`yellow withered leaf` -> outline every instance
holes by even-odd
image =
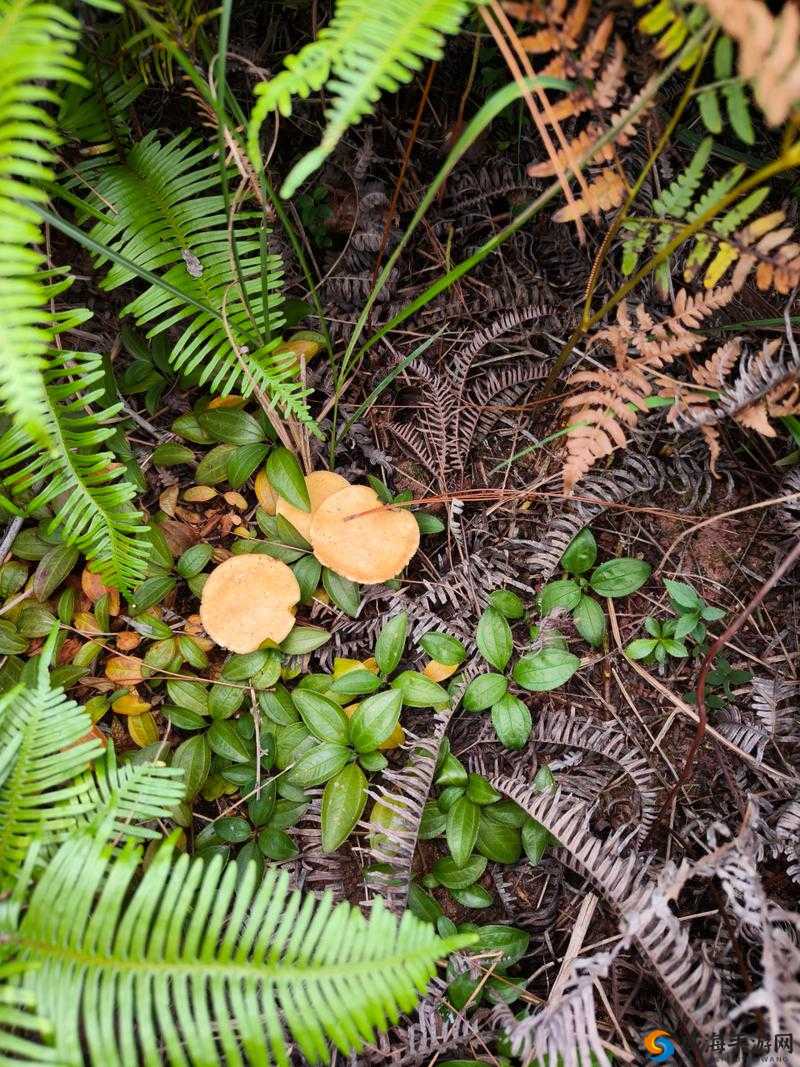
[[[131,691],[116,699],[112,704],[113,711],[120,715],[138,717],[149,711],[151,706],[149,702],[142,700],[139,695],[135,690]]]
[[[207,502],[217,496],[217,490],[210,486],[198,485],[191,487],[184,491],[183,498],[186,502],[199,503]]]
[[[128,731],[131,738],[140,749],[149,745],[157,743],[159,739],[159,734],[155,718],[148,710],[140,714],[129,716],[127,720]]]
[[[459,669],[459,665],[448,665],[435,660],[431,660],[426,665],[422,672],[429,679],[434,682],[439,683],[453,675]]]
[[[128,686],[137,684],[144,679],[146,669],[142,659],[131,656],[118,656],[109,658],[105,665],[105,671],[106,677],[118,684]]]

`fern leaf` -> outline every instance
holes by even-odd
[[[287,70],[255,90],[260,98],[251,118],[248,134],[251,158],[256,165],[260,159],[258,140],[260,127],[268,111],[278,106],[285,115],[290,112],[292,95],[306,96],[328,82],[332,97],[326,115],[328,122],[320,145],[301,159],[290,172],[281,190],[281,196],[291,197],[302,182],[325,161],[347,129],[371,112],[382,92],[393,92],[410,80],[425,60],[438,60],[442,55],[445,35],[456,33],[470,6],[468,0],[386,0],[377,6],[372,0],[338,0],[332,21],[321,30],[317,40],[286,61]]]
[[[142,268],[161,272],[162,278],[187,296],[186,301],[156,284],[150,286],[123,309],[154,336],[181,322],[185,325],[169,356],[175,368],[187,374],[196,370],[200,382],[225,395],[235,389],[247,396],[259,389],[288,416],[311,422],[304,400],[308,392],[298,379],[298,364],[291,352],[281,351],[283,265],[277,253],[262,257],[258,212],[240,211],[229,239],[227,210],[219,184],[219,169],[212,149],[182,135],[163,145],[152,132],[132,148],[124,163],[102,163],[92,182],[96,191],[93,205],[107,217],[91,229],[94,240]],[[103,287],[110,290],[132,279],[133,271],[114,263],[104,279]],[[186,255],[192,253],[193,271],[188,270]]]
[[[35,995],[41,1013],[59,1018],[55,1040],[60,1062],[133,1067],[175,1064],[289,1063],[288,1039],[309,1062],[329,1062],[328,1040],[343,1053],[362,1048],[405,1011],[411,1011],[443,955],[476,940],[469,934],[440,939],[432,926],[407,913],[399,922],[378,901],[366,917],[353,907],[289,891],[289,874],[272,867],[259,882],[254,863],[240,871],[236,864],[176,857],[174,842],[165,843],[137,882],[141,850],[131,844],[111,853],[100,836],[80,835],[64,844],[39,880],[21,924],[6,939],[22,963],[39,964],[19,977],[20,984]],[[106,1010],[108,997],[114,997],[114,1012]]]
[[[149,764],[117,768],[112,753],[100,761],[94,774],[86,770],[91,760],[97,761],[104,753],[99,742],[90,736],[91,721],[89,715],[60,689],[51,689],[47,672],[48,648],[41,660],[36,685],[28,689],[14,689],[0,700],[0,751],[13,750],[14,755],[4,781],[0,786],[0,885],[8,887],[24,861],[32,841],[37,837],[47,844],[56,843],[98,814],[109,815],[112,833],[149,837],[152,833],[136,824],[146,819],[166,817],[184,793],[180,770]]]
[[[41,372],[53,334],[53,322],[48,306],[48,288],[41,272],[45,257],[34,247],[42,241],[39,217],[32,202],[47,200],[40,186],[52,178],[53,149],[59,140],[46,104],[57,102],[56,94],[40,84],[46,81],[80,82],[79,65],[73,56],[78,27],[76,19],[54,3],[31,0],[0,0],[0,175],[0,220],[0,396],[18,424],[41,442],[46,438],[46,404]]]
[[[680,175],[672,181],[659,197],[655,198],[652,205],[655,213],[663,217],[681,219],[685,217],[691,206],[709,160],[713,143],[712,138],[706,138],[701,142],[688,165]]]
[[[42,373],[44,392],[43,424],[52,446],[45,450],[20,427],[13,427],[0,437],[0,484],[13,500],[26,501],[27,510],[33,514],[63,495],[50,528],[60,528],[65,539],[86,554],[95,569],[109,585],[126,592],[143,579],[151,551],[141,513],[130,507],[135,491],[111,452],[97,449],[115,433],[109,422],[119,411],[119,406],[87,414],[88,406],[102,394],[100,382],[104,375],[100,356],[93,354],[52,350]]]
[[[56,1050],[48,1043],[53,1030],[52,1023],[36,1014],[35,997],[32,992],[12,983],[11,979],[18,979],[21,971],[20,964],[4,963],[0,968],[0,1064],[51,1064],[56,1067],[59,1062]]]
[[[732,299],[735,290],[728,285],[693,298],[683,289],[676,296],[672,315],[656,323],[640,305],[636,310],[636,324],[632,321],[627,307],[622,303],[617,310],[617,323],[595,332],[592,344],[603,342],[614,352],[615,368],[575,372],[567,383],[589,385],[589,389],[567,397],[562,408],[568,414],[565,463],[563,471],[565,493],[570,493],[579,480],[602,458],[610,455],[618,448],[627,448],[628,440],[623,426],[633,428],[637,425],[639,412],[646,410],[646,400],[653,390],[651,376],[677,358],[699,348],[703,339],[695,332],[704,320]],[[639,359],[631,354],[638,351]]]

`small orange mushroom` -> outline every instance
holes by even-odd
[[[311,520],[313,514],[326,499],[335,493],[349,487],[347,480],[334,472],[320,470],[311,473],[304,478],[310,501],[310,509],[307,513],[296,507],[280,497],[277,496],[276,513],[283,516],[305,539],[309,541]]]
[[[394,578],[407,564],[419,547],[420,533],[416,520],[410,512],[385,506],[371,487],[363,485],[352,485],[328,497],[312,514],[309,540],[320,563],[346,578],[362,584],[377,584]]]
[[[218,644],[236,653],[254,652],[266,639],[279,644],[288,634],[296,622],[293,609],[300,599],[300,589],[294,574],[286,564],[263,554],[247,554],[230,557],[211,572],[203,587],[200,609],[201,622],[208,635]]]

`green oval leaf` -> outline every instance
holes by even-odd
[[[213,549],[211,545],[204,543],[192,546],[184,551],[177,562],[176,569],[179,575],[186,579],[193,577],[200,573],[211,560],[213,553]]]
[[[281,829],[269,826],[258,835],[258,846],[260,850],[267,858],[276,862],[282,862],[295,858],[298,854],[298,849],[291,837]]]
[[[298,582],[301,602],[308,603],[312,600],[314,594],[319,585],[322,567],[313,555],[307,554],[292,563],[291,568]]]
[[[263,430],[255,418],[243,411],[221,408],[208,410],[197,415],[197,420],[200,426],[210,438],[219,442],[235,445],[244,445],[262,443],[266,438]]]
[[[78,550],[69,545],[57,545],[46,552],[39,562],[33,577],[33,589],[36,599],[40,601],[47,600],[50,596],[61,584],[74,568],[79,558]]]
[[[155,448],[152,454],[152,460],[155,465],[167,467],[184,464],[192,464],[194,461],[194,455],[191,449],[184,445],[174,442],[168,442],[159,445]]]
[[[404,653],[408,630],[408,616],[407,612],[401,612],[385,623],[377,639],[374,652],[374,656],[380,671],[385,676],[391,674],[397,667]]]
[[[402,704],[402,695],[400,691],[394,689],[375,694],[361,701],[350,722],[350,742],[359,753],[371,752],[390,737],[399,720]]]
[[[489,606],[498,611],[508,619],[514,620],[523,618],[525,613],[525,608],[522,599],[515,593],[509,590],[501,589],[493,591],[489,597]]]
[[[460,868],[451,856],[442,857],[435,864],[432,871],[433,875],[440,884],[449,889],[461,889],[475,882],[483,875],[488,863],[487,858],[479,855],[472,855]]]
[[[490,607],[483,612],[477,626],[476,637],[477,646],[482,656],[486,659],[488,663],[499,671],[503,671],[510,659],[513,651],[513,640],[510,627],[505,617],[495,609]]]
[[[579,669],[580,661],[578,657],[562,649],[549,648],[521,658],[515,665],[513,672],[514,681],[527,690],[539,692],[552,690],[564,684]]]
[[[440,631],[431,631],[423,636],[419,642],[420,647],[435,661],[449,666],[458,666],[465,658],[468,652],[462,642],[448,634]]]
[[[295,765],[287,774],[287,778],[290,783],[307,788],[318,785],[329,780],[351,761],[352,751],[346,746],[332,742],[320,742],[300,757]],[[287,727],[287,731],[293,728]]]
[[[420,673],[412,671],[404,671],[393,680],[391,684],[393,688],[398,689],[401,693],[404,706],[419,708],[432,707],[434,708],[449,706],[449,697],[446,690]]]
[[[584,528],[573,539],[562,556],[561,565],[564,570],[576,575],[583,574],[593,566],[596,559],[598,550],[596,541],[594,536],[589,528]]]
[[[269,482],[275,492],[289,503],[306,512],[310,512],[310,501],[307,488],[303,474],[298,462],[293,453],[283,447],[273,448],[266,462],[266,471]]]
[[[363,772],[357,764],[351,763],[340,770],[329,780],[323,793],[321,808],[321,820],[322,852],[327,853],[332,852],[346,840],[361,816],[367,800],[367,781]]]
[[[373,693],[383,684],[381,678],[368,670],[356,668],[347,671],[332,683],[329,692],[348,697],[364,695]]]
[[[519,961],[526,952],[530,941],[530,935],[523,930],[511,926],[499,925],[483,925],[474,930],[477,937],[476,943],[472,947],[473,953],[484,953],[497,952],[501,954],[495,966],[508,966]]]
[[[227,480],[227,463],[234,450],[234,446],[227,444],[222,444],[215,447],[206,454],[198,465],[195,472],[195,479],[198,484],[212,486]]]
[[[606,619],[602,606],[593,598],[583,594],[573,613],[573,620],[579,635],[591,645],[596,648],[601,645],[606,632]]]
[[[199,734],[181,743],[173,753],[172,766],[183,769],[187,801],[191,801],[197,794],[208,776],[211,762],[211,753],[209,745],[204,734]]]
[[[474,884],[461,889],[452,890],[451,893],[454,899],[463,906],[472,909],[483,909],[491,906],[493,902],[492,896],[486,888],[480,884]],[[468,1063],[471,1061],[450,1061],[457,1063]]]
[[[462,867],[466,864],[472,853],[477,839],[480,821],[480,808],[465,796],[461,796],[452,806],[447,814],[446,837],[448,847],[456,867]]]
[[[640,660],[645,658],[653,653],[659,643],[658,639],[652,638],[642,638],[631,641],[625,648],[625,653],[631,660]]]
[[[232,720],[214,720],[207,732],[208,742],[212,751],[224,759],[237,763],[250,763],[254,757],[254,749],[241,737]]]
[[[593,590],[599,595],[613,598],[628,595],[636,591],[647,582],[651,572],[651,566],[642,560],[630,558],[611,559],[597,568],[590,577],[590,584]]]
[[[556,610],[564,610],[569,611],[576,607],[581,597],[581,590],[576,582],[569,580],[558,580],[547,584],[539,592],[539,602],[541,614],[546,617]]]
[[[330,633],[326,630],[316,627],[301,627],[295,626],[280,646],[282,652],[288,655],[304,655],[316,650],[330,640]]]
[[[348,718],[337,704],[310,690],[296,688],[291,695],[292,701],[308,730],[322,741],[333,742],[345,746],[348,742]]]
[[[482,810],[478,833],[475,846],[478,852],[492,861],[507,864],[512,864],[518,861],[522,853],[521,833],[519,829],[491,818],[491,808]]]
[[[354,582],[334,572],[326,567],[322,567],[322,574],[323,587],[330,597],[331,601],[342,611],[352,617],[357,616],[361,601],[359,586]]]
[[[522,828],[521,834],[523,847],[529,862],[534,865],[538,864],[545,852],[552,839],[550,833],[537,821],[528,817]]]
[[[301,720],[288,691],[284,686],[280,685],[273,690],[259,693],[259,703],[263,712],[271,722],[279,726],[285,726]]]
[[[135,589],[129,599],[130,612],[134,615],[138,615],[160,602],[174,589],[177,583],[174,578],[167,576],[149,577]]]
[[[268,452],[268,446],[264,444],[254,444],[238,446],[229,456],[227,463],[228,480],[232,488],[239,489],[264,461]]]
[[[508,680],[502,675],[494,673],[487,673],[474,678],[466,688],[462,700],[464,710],[471,712],[478,712],[490,707],[498,701],[505,695],[508,685]]]
[[[513,750],[518,750],[523,748],[527,742],[532,728],[532,721],[530,712],[526,705],[516,696],[506,693],[501,699],[492,706],[491,717],[493,726],[499,741],[507,748]]]

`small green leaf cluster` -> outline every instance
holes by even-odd
[[[732,687],[750,683],[754,679],[751,671],[735,669],[726,658],[720,655],[715,658],[713,669],[709,672],[706,678],[705,703],[707,707],[713,710],[719,710],[725,707],[733,697]],[[693,690],[683,694],[686,702],[692,704],[696,704],[696,694]]]
[[[408,631],[408,615],[402,612],[388,620],[377,638],[372,660],[358,661],[336,660],[332,672],[303,675],[291,691],[281,683],[259,695],[259,704],[267,722],[262,721],[262,733],[272,730],[275,746],[275,764],[287,786],[303,789],[324,786],[321,809],[322,848],[325,853],[337,849],[348,837],[363,813],[367,798],[367,774],[383,770],[388,764],[382,750],[398,745],[405,738],[399,723],[402,707],[438,709],[450,705],[447,690],[414,670],[397,671],[405,650]]]
[[[687,658],[690,654],[685,642],[689,641],[700,651],[705,651],[706,623],[720,620],[725,614],[724,610],[710,606],[689,583],[666,579],[664,585],[669,595],[671,606],[676,617],[661,622],[651,617],[645,619],[644,625],[649,637],[635,639],[626,646],[625,651],[632,660],[646,660],[664,665],[668,658]]]
[[[460,760],[444,745],[434,782],[438,795],[426,804],[419,830],[420,840],[434,840],[444,837],[448,851],[421,880],[418,890],[445,889],[462,906],[479,910],[491,906],[493,898],[481,881],[489,861],[513,866],[525,852],[530,864],[538,863],[551,839],[549,833],[514,802],[505,798],[481,775],[468,772]],[[553,789],[556,782],[548,767],[542,765],[534,779],[534,785],[541,793]]]
[[[236,806],[235,813],[222,815],[204,827],[195,839],[195,853],[207,859],[219,853],[226,861],[230,858],[232,850],[236,849],[235,858],[242,874],[249,863],[254,863],[259,878],[263,876],[267,862],[278,863],[292,860],[298,856],[298,848],[287,831],[296,825],[308,809],[310,801],[303,790],[289,785],[280,779],[272,778],[263,783],[249,800],[244,808]]]
[[[455,924],[446,918],[437,927],[453,932],[473,933],[478,938],[472,950],[477,956],[485,954],[492,970],[488,979],[483,975],[473,976],[452,960],[448,965],[447,976],[449,980],[446,994],[449,1005],[457,1012],[475,1008],[481,1005],[513,1004],[523,995],[526,983],[513,976],[513,970],[529,949],[530,935],[518,927],[492,924],[478,925],[470,923]]]
[[[616,598],[629,595],[641,588],[650,576],[651,568],[646,562],[633,558],[613,558],[595,567],[598,551],[597,542],[588,528],[581,531],[572,541],[560,561],[566,577],[546,584],[539,593],[539,605],[542,616],[546,617],[557,611],[570,613],[576,628],[581,637],[594,647],[601,647],[606,635],[606,618],[602,606],[590,593],[603,597]]]

